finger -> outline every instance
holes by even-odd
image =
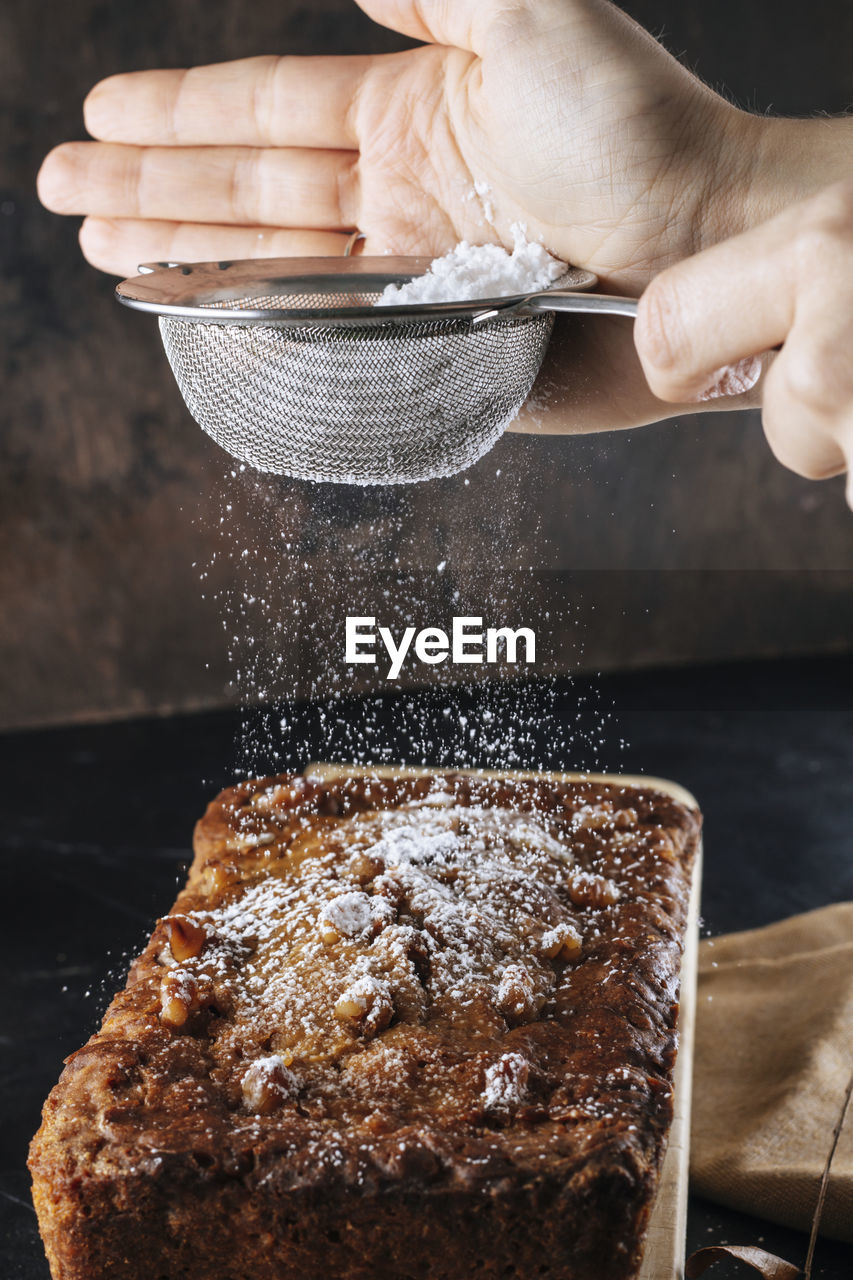
[[[767,224],[674,265],[653,280],[641,298],[635,329],[635,343],[649,384],[657,396],[668,401],[696,401],[745,389],[756,381],[762,369],[749,359],[782,343],[793,321],[797,281],[790,267],[790,245],[784,229]]]
[[[65,143],[46,158],[38,179],[39,198],[54,212],[113,218],[130,218],[336,230],[353,229],[357,224],[357,154],[349,151],[223,147],[176,148],[144,148],[104,143]]]
[[[493,0],[356,0],[360,8],[379,24],[419,40],[481,53],[485,43],[487,28],[494,18],[496,7]]]
[[[795,400],[779,392],[778,388],[766,387],[762,420],[769,446],[781,464],[798,475],[811,480],[822,480],[844,473],[847,469],[847,457],[839,439],[833,431],[828,429],[822,416],[809,411]]]
[[[307,147],[349,149],[357,147],[353,109],[362,81],[377,58],[363,57],[258,57],[182,70],[156,70],[114,75],[94,86],[84,105],[85,124],[92,136],[102,141],[149,145],[190,146]]]
[[[830,312],[816,314],[812,308],[806,309],[793,328],[765,383],[764,392],[763,424],[770,447],[779,461],[794,472],[808,479],[824,479],[840,474],[847,469],[853,424],[853,360],[847,336],[853,329],[853,310],[852,306],[847,315]]]
[[[508,430],[536,434],[583,434],[632,428],[674,417],[710,411],[711,404],[665,403],[653,394],[644,375],[634,345],[631,327],[624,320],[558,315],[539,375],[531,395]],[[760,407],[760,396],[756,388],[733,397],[726,406],[737,410]]]
[[[188,262],[287,257],[342,256],[349,239],[348,235],[321,231],[272,229],[265,227],[238,227],[148,220],[85,218],[80,231],[80,244],[85,257],[95,267],[108,273],[125,277],[135,275],[140,263],[162,261]]]
[[[641,301],[634,337],[650,386],[663,400],[700,399],[709,393],[724,394],[732,366],[783,342],[803,307],[830,284],[840,299],[850,296],[849,276],[839,269],[840,254],[847,259],[853,245],[853,183],[841,182],[807,201],[794,205],[772,220],[675,265],[652,281]]]

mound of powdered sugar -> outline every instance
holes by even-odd
[[[566,265],[547,251],[542,244],[529,241],[522,224],[514,224],[511,229],[514,243],[511,252],[496,244],[472,245],[464,240],[447,254],[434,260],[425,274],[401,285],[388,285],[377,301],[376,306],[459,301],[521,295],[549,287],[566,273]]]

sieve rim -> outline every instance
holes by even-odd
[[[524,314],[529,293],[462,301],[376,307],[372,304],[348,307],[254,308],[222,305],[245,297],[247,289],[257,297],[300,292],[380,292],[389,284],[401,284],[425,273],[432,260],[424,257],[361,257],[353,258],[251,259],[218,262],[142,264],[139,275],[120,283],[114,292],[118,301],[129,308],[173,319],[219,325],[263,325],[269,327],[343,327],[406,324],[419,320],[473,320],[486,312]],[[583,293],[594,288],[599,279],[591,272],[568,266],[565,274],[537,295],[554,290]]]

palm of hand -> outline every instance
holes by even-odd
[[[700,189],[686,194],[688,165],[695,169],[697,156],[686,154],[685,138],[714,136],[706,117],[729,109],[617,10],[597,8],[594,22],[572,5],[562,28],[542,27],[521,11],[491,28],[482,56],[456,48],[429,46],[378,63],[364,82],[356,106],[356,129],[361,140],[355,220],[366,236],[366,252],[443,253],[461,237],[478,242],[496,234],[487,223],[494,216],[496,233],[507,243],[510,224],[519,220],[559,256],[590,268],[622,287],[642,286],[657,269],[694,249],[693,209],[680,209],[681,236],[671,234],[673,209],[702,199]],[[704,127],[691,131],[690,123],[704,117]],[[473,198],[476,182],[484,199]]]

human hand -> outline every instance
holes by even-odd
[[[253,59],[187,71],[153,71],[113,77],[96,86],[85,103],[86,124],[97,142],[65,144],[49,155],[38,179],[42,200],[55,211],[87,215],[80,236],[86,258],[105,271],[132,275],[138,262],[341,253],[349,230],[361,229],[366,253],[436,254],[462,239],[510,241],[509,227],[519,219],[556,254],[598,272],[606,289],[638,293],[655,272],[731,230],[749,148],[745,135],[755,123],[702,85],[622,12],[604,0],[534,0],[507,8],[488,0],[362,0],[362,7],[379,22],[429,42],[425,47],[394,56]],[[566,403],[557,430],[629,425],[672,412],[652,396],[639,370],[628,324],[598,320],[589,327],[581,380],[576,362],[549,361],[553,401]],[[485,184],[495,225],[488,224],[473,184]]]
[[[847,181],[792,206],[770,221],[669,268],[655,279],[641,299],[635,330],[636,345],[651,389],[663,400],[709,402],[755,382],[761,370],[761,354],[781,345],[763,380],[763,425],[770,446],[780,462],[802,476],[818,480],[848,471],[847,502],[853,508],[853,182]]]
[[[106,270],[130,275],[141,257],[167,259],[340,251],[341,233],[357,227],[365,234],[364,253],[439,253],[462,238],[509,240],[510,223],[521,220],[558,255],[596,271],[615,288],[640,289],[654,271],[704,245],[711,221],[723,221],[721,185],[728,191],[746,162],[741,149],[734,158],[725,145],[750,120],[702,85],[622,12],[604,0],[534,0],[509,7],[488,0],[362,0],[362,7],[379,22],[429,43],[401,55],[343,58],[261,58],[187,71],[154,71],[112,77],[94,88],[85,105],[86,126],[99,142],[66,144],[49,155],[38,181],[43,200],[59,212],[88,214],[81,239],[88,260]],[[496,227],[485,224],[481,202],[471,198],[474,182],[487,182]]]
[[[528,0],[508,8],[486,0],[360,0],[375,20],[430,43],[406,54],[362,57],[259,58],[185,71],[152,71],[112,77],[94,88],[85,105],[86,126],[98,141],[61,145],[47,157],[38,180],[44,204],[59,212],[83,214],[82,249],[93,265],[118,274],[131,275],[139,261],[339,254],[355,227],[365,233],[365,253],[438,254],[462,238],[510,242],[509,227],[518,220],[563,258],[598,272],[604,289],[638,294],[656,272],[759,219],[823,182],[837,160],[837,136],[827,122],[769,121],[740,112],[702,85],[620,10],[603,0]],[[545,414],[522,412],[518,429],[564,432],[638,425],[678,412],[653,394],[643,376],[628,323],[610,319],[581,322],[559,318],[538,391],[548,390]],[[475,183],[487,183],[493,226],[472,191]]]

